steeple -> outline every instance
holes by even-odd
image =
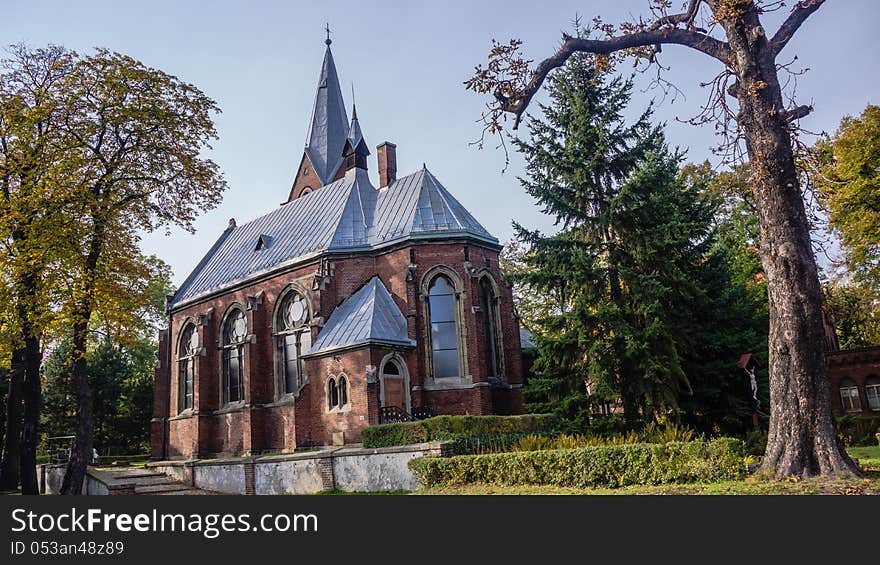
[[[306,140],[305,152],[322,186],[332,181],[342,162],[343,150],[349,131],[348,120],[335,65],[330,47],[329,28],[327,28],[328,35],[325,44],[327,45],[318,84],[313,110]]]
[[[353,148],[357,148],[360,143],[364,143],[366,145],[360,125],[357,116],[356,105],[353,104],[353,111],[351,123],[349,129],[348,140],[351,144]],[[366,148],[366,154],[369,155],[369,150]]]

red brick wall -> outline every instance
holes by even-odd
[[[419,343],[414,350],[401,352],[410,374],[413,407],[428,406],[436,413],[464,414],[517,413],[522,409],[521,391],[516,388],[522,383],[519,334],[513,311],[512,295],[499,273],[497,251],[464,240],[420,243],[368,254],[331,257],[329,267],[331,277],[317,290],[311,291],[319,260],[185,307],[173,313],[170,326],[170,363],[159,367],[156,376],[153,457],[162,456],[162,418],[168,418],[167,457],[187,457],[271,451],[288,451],[308,445],[330,444],[334,430],[345,432],[346,442],[359,442],[362,427],[378,421],[379,383],[366,384],[366,365],[379,366],[388,349],[373,347],[308,360],[309,381],[296,399],[275,397],[275,342],[272,335],[274,310],[280,294],[294,281],[308,293],[316,318],[327,319],[332,310],[374,276],[379,276],[408,320],[409,335]],[[483,337],[482,313],[471,310],[479,305],[477,273],[490,272],[499,289],[500,329],[504,336],[504,388],[467,385],[454,390],[424,390],[426,369],[423,309],[419,290],[425,273],[439,263],[453,270],[464,284],[462,309],[470,381],[489,384]],[[245,391],[243,405],[230,409],[221,405],[220,354],[218,339],[225,313],[232,304],[238,304],[245,310],[252,341],[244,346]],[[177,341],[185,322],[196,321],[203,353],[195,359],[194,409],[178,416]],[[326,411],[326,376],[344,371],[349,380],[350,409],[340,413]],[[415,275],[407,282],[410,264],[415,264]],[[313,342],[321,329],[313,328]]]
[[[831,391],[832,404],[835,412],[839,414],[843,413],[840,392],[840,385],[843,380],[847,379],[855,383],[858,388],[859,392],[862,415],[871,416],[880,416],[880,411],[873,411],[869,408],[865,385],[869,377],[880,377],[880,346],[851,350],[839,351],[827,353],[828,374]]]

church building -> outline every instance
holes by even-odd
[[[349,121],[328,39],[306,141],[286,203],[255,220],[239,225],[233,219],[168,302],[169,327],[162,332],[155,381],[151,441],[154,460],[255,454],[360,442],[364,426],[444,414],[513,414],[522,412],[522,368],[519,331],[510,289],[499,272],[499,243],[426,167],[398,177],[395,144],[386,141],[375,147],[379,184],[374,187],[367,173],[372,157],[354,107]]]

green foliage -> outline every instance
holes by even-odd
[[[862,447],[875,445],[876,435],[880,430],[880,418],[850,414],[837,417],[837,424],[838,434],[846,446],[858,446]]]
[[[880,106],[868,105],[859,117],[844,117],[836,133],[831,139],[816,144],[815,152],[823,166],[814,180],[830,213],[830,225],[840,236],[849,270],[875,290],[880,292]]]
[[[458,442],[459,449],[480,451],[491,446],[510,445],[527,433],[549,432],[555,429],[557,423],[554,416],[543,414],[529,414],[517,416],[439,416],[418,421],[377,425],[365,428],[362,433],[364,447],[372,448],[411,444],[439,440],[444,440]]]
[[[696,432],[688,427],[670,423],[660,426],[651,421],[643,430],[633,430],[628,433],[608,436],[594,435],[581,435],[563,434],[553,437],[543,435],[527,435],[511,447],[511,451],[525,451],[555,449],[569,449],[592,446],[635,444],[639,443],[662,444],[676,442],[692,442],[696,437]]]
[[[766,451],[766,447],[768,439],[768,434],[766,431],[758,429],[759,430],[751,429],[746,435],[745,439],[746,451],[749,455],[758,456],[762,456]]]
[[[477,455],[467,455],[448,458],[430,457],[416,458],[407,464],[424,487],[451,486],[478,483],[501,485],[544,485],[581,488],[594,487],[607,487],[614,488],[629,485],[650,485],[674,483],[705,482],[739,479],[745,475],[743,441],[731,438],[721,438],[710,441],[678,442],[663,444],[634,444]]]
[[[826,319],[833,324],[838,340],[839,347],[843,350],[880,345],[880,301],[878,301],[876,291],[863,282],[849,282],[838,279],[826,282],[823,286],[823,308]]]
[[[87,374],[93,389],[93,408],[95,427],[94,444],[100,455],[146,453],[149,447],[150,419],[152,415],[152,388],[153,364],[157,350],[156,344],[148,339],[125,346],[103,338],[87,356]],[[48,356],[44,365],[43,404],[40,426],[44,437],[71,435],[75,430],[75,400],[70,389],[70,370],[72,349],[70,340],[66,340]]]
[[[683,419],[687,424],[712,434],[741,432],[751,413],[748,380],[734,365],[740,354],[766,349],[766,291],[752,282],[761,266],[756,254],[757,219],[707,165],[680,168],[681,155],[667,147],[661,130],[650,123],[650,108],[631,123],[623,118],[631,96],[632,82],[599,74],[589,56],[575,55],[548,79],[551,104],[541,106],[542,116],[528,119],[529,139],[513,142],[526,159],[527,177],[519,181],[562,229],[549,236],[515,225],[517,240],[507,248],[503,267],[512,281],[519,314],[534,335],[538,352],[525,393],[530,411],[558,413],[568,432],[580,433],[593,428],[596,416],[616,404],[622,406],[628,429],[638,428],[638,419],[665,421]],[[748,192],[738,183],[736,195]],[[715,230],[723,235],[723,243],[714,237]],[[740,183],[743,174],[728,176]]]

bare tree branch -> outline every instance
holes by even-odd
[[[789,16],[770,41],[772,47],[775,55],[778,55],[784,48],[806,19],[822,6],[826,0],[804,0],[797,3]]]
[[[563,65],[574,52],[584,52],[605,55],[628,49],[665,44],[675,44],[687,46],[711,56],[728,66],[730,58],[730,49],[726,43],[699,32],[676,28],[642,31],[603,40],[596,40],[566,37],[562,45],[556,53],[538,64],[529,81],[519,96],[508,98],[497,96],[503,110],[515,115],[514,130],[519,126],[522,115],[533,97],[540,89],[544,80],[552,70]]]
[[[687,29],[692,29],[694,21],[697,15],[699,6],[703,0],[690,0],[687,11],[683,13],[665,16],[657,19],[652,25],[650,29],[655,30],[668,25],[676,26],[680,23],[686,23]]]
[[[785,117],[788,122],[791,122],[805,117],[813,111],[813,107],[810,105],[800,105],[785,112]]]

